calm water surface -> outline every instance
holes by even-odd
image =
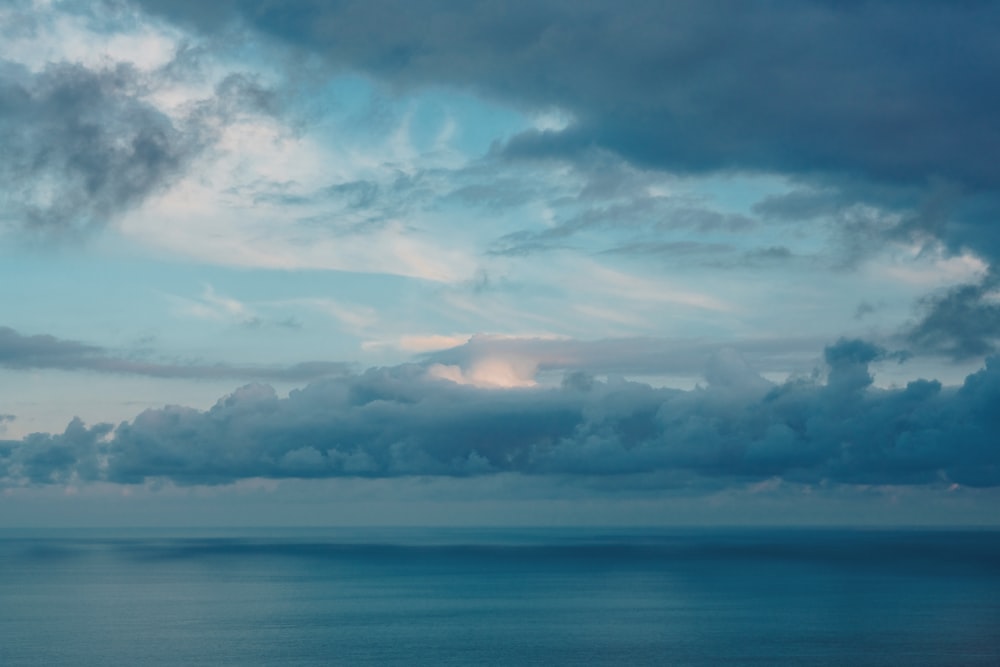
[[[698,530],[322,530],[218,532],[0,532],[0,665],[611,665],[1000,665],[1000,531]]]

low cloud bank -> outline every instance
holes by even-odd
[[[0,477],[6,485],[59,484],[98,481],[132,484],[161,479],[184,485],[229,483],[248,478],[294,478],[488,475],[503,472],[564,477],[616,478],[625,486],[638,474],[657,474],[689,484],[778,479],[802,483],[1000,486],[1000,359],[991,359],[959,388],[944,388],[937,381],[917,380],[898,390],[873,388],[867,365],[886,353],[868,342],[843,340],[826,349],[827,380],[797,379],[776,386],[755,375],[736,354],[721,353],[712,363],[707,387],[684,391],[624,381],[603,382],[583,373],[572,373],[559,388],[484,389],[432,377],[424,366],[411,364],[318,381],[281,399],[268,385],[252,384],[237,390],[206,411],[174,406],[147,410],[128,423],[87,426],[75,419],[62,434],[33,434],[20,441],[0,442]]]
[[[349,365],[340,362],[310,361],[284,367],[268,367],[230,364],[160,363],[116,355],[104,348],[75,341],[61,339],[50,335],[24,335],[8,327],[0,326],[0,368],[19,370],[40,370],[85,371],[107,374],[138,375],[158,378],[263,380],[268,381],[304,381],[346,372]]]

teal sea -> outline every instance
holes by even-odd
[[[318,529],[235,531],[0,531],[0,665],[812,665],[1000,665],[1000,531],[739,529]]]

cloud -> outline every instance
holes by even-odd
[[[637,163],[687,171],[739,168],[793,172],[848,173],[882,181],[920,183],[933,174],[974,188],[993,188],[1000,175],[992,155],[1000,140],[992,115],[998,101],[993,26],[1000,12],[991,2],[914,4],[892,0],[847,5],[822,1],[762,4],[640,1],[623,8],[613,2],[580,3],[558,0],[509,5],[483,1],[458,5],[434,1],[373,3],[353,1],[330,4],[299,0],[276,5],[259,1],[215,3],[209,11],[193,4],[147,0],[143,5],[187,25],[215,31],[238,16],[253,29],[284,43],[325,56],[331,63],[360,70],[402,86],[446,83],[505,98],[540,110],[557,108],[573,119],[564,129],[538,129],[515,138],[506,149],[516,154],[567,154],[593,145],[611,149]]]
[[[55,483],[68,483],[75,479],[96,479],[98,474],[97,461],[93,455],[99,442],[112,431],[110,424],[101,424],[89,429],[78,419],[74,419],[60,436],[37,433],[27,436],[14,457],[17,473],[30,483],[38,484]]]
[[[48,335],[23,335],[8,327],[0,327],[0,366],[15,370],[46,369],[149,376],[160,378],[269,380],[274,381],[302,381],[345,372],[348,365],[337,362],[311,361],[284,367],[260,367],[225,364],[157,363],[114,355],[104,348],[73,341],[64,340]]]
[[[276,97],[252,77],[234,72],[220,79],[206,97],[171,106],[157,102],[157,95],[175,83],[186,55],[180,50],[173,61],[153,70],[140,70],[132,62],[107,60],[90,65],[66,61],[50,62],[37,71],[15,62],[0,59],[0,141],[6,149],[0,167],[1,226],[13,229],[35,239],[50,240],[79,237],[101,228],[155,194],[163,192],[183,174],[193,158],[211,148],[219,137],[219,129],[241,113],[277,113]]]
[[[622,255],[645,255],[669,257],[676,260],[692,256],[712,256],[730,254],[736,249],[732,244],[713,242],[689,241],[655,241],[653,242],[635,242],[622,245],[606,250],[603,254]]]
[[[181,316],[207,320],[226,321],[247,329],[258,329],[264,327],[279,327],[292,330],[302,329],[302,324],[295,317],[266,317],[259,314],[250,305],[232,297],[218,293],[212,285],[206,283],[199,298],[188,298],[167,294],[167,298],[173,303],[175,311]],[[265,304],[271,306],[283,306],[293,302],[272,302]]]
[[[6,430],[5,422],[11,422],[15,420],[17,416],[10,414],[0,414],[0,433],[4,433]]]
[[[537,116],[560,117],[497,142],[490,156],[514,160],[562,160],[580,166],[602,155],[617,155],[636,169],[680,174],[759,173],[783,176],[791,191],[765,197],[752,211],[769,223],[787,224],[820,219],[831,224],[840,253],[836,266],[849,269],[899,239],[942,239],[949,253],[969,250],[993,263],[1000,258],[1000,236],[995,231],[1000,202],[1000,129],[994,119],[1000,93],[993,26],[1000,20],[1000,5],[988,2],[934,3],[899,0],[841,3],[819,0],[753,3],[640,0],[628,3],[551,0],[529,3],[411,1],[319,3],[314,0],[291,0],[278,5],[260,0],[232,0],[204,8],[197,3],[143,0],[142,6],[191,30],[249,30],[274,44],[319,58],[336,71],[358,71],[402,91],[447,86],[511,105]],[[518,230],[500,237],[488,251],[494,255],[521,257],[540,252],[586,246],[576,237],[608,228],[638,227],[653,237],[619,240],[603,247],[624,254],[672,252],[679,247],[662,241],[657,221],[682,221],[680,206],[618,190],[604,190],[604,204],[569,213],[543,230]],[[513,196],[481,184],[465,193],[487,204]],[[734,265],[788,259],[788,254],[749,255],[722,264]],[[969,344],[950,344],[955,353],[993,349],[971,334]],[[728,216],[728,224],[754,224],[749,217],[694,208],[694,214]],[[913,335],[930,346],[934,336],[922,330],[939,327],[930,322]],[[985,307],[990,339],[1000,330]]]
[[[441,476],[457,477],[511,473],[557,479],[604,479],[610,486],[681,484],[695,489],[735,480],[747,482],[779,479],[800,484],[927,485],[1000,486],[1000,455],[996,435],[1000,426],[994,407],[1000,398],[1000,362],[994,358],[957,388],[943,388],[938,382],[919,380],[897,389],[875,389],[866,366],[884,352],[865,341],[843,340],[827,348],[828,382],[800,378],[776,386],[758,377],[734,353],[721,353],[707,370],[708,386],[694,390],[657,389],[637,382],[601,381],[582,374],[570,375],[560,388],[482,389],[435,378],[423,366],[411,364],[318,381],[281,399],[267,385],[248,385],[223,398],[207,412],[174,406],[146,411],[113,429],[106,423],[88,428],[76,420],[60,435],[38,434],[0,446],[0,463],[7,471],[7,484],[97,480],[129,484],[164,478],[178,484],[224,484],[247,478],[291,478]]]
[[[106,224],[110,219],[165,184],[200,147],[196,137],[181,131],[168,117],[138,98],[139,73],[125,65],[95,71],[73,64],[51,65],[37,75],[9,62],[0,66],[0,93],[5,101],[0,107],[0,141],[5,145],[5,158],[0,166],[0,177],[5,183],[2,191],[5,224],[46,236],[83,233]]]
[[[521,230],[507,234],[496,240],[489,252],[494,255],[523,256],[537,252],[568,247],[572,239],[587,233],[616,232],[645,233],[658,240],[666,233],[689,230],[704,234],[722,231],[731,233],[750,231],[756,223],[745,215],[721,213],[706,207],[694,207],[684,199],[630,192],[624,198],[618,193],[590,193],[588,183],[577,196],[575,204],[582,205],[582,210],[561,215],[555,224],[539,231]],[[714,252],[727,249],[722,244],[703,244],[706,248],[711,245]],[[652,241],[654,247],[663,241]]]
[[[854,317],[855,320],[860,320],[867,316],[876,313],[879,309],[884,308],[885,303],[873,304],[867,301],[860,302],[855,310]]]
[[[724,347],[743,357],[753,360],[755,366],[762,370],[789,373],[810,367],[816,359],[815,350],[818,344],[816,340],[784,338],[728,341],[725,346],[715,341],[679,340],[660,338],[618,338],[590,341],[553,337],[525,337],[481,335],[471,336],[463,345],[428,353],[422,356],[426,363],[457,367],[467,372],[482,364],[503,362],[520,371],[517,375],[522,381],[533,380],[537,371],[583,371],[588,373],[636,376],[665,375],[699,376]]]
[[[922,351],[948,355],[957,360],[980,357],[995,352],[1000,335],[1000,294],[997,290],[1000,285],[996,273],[990,273],[981,283],[956,286],[942,294],[925,297],[921,302],[922,318],[905,333],[908,341]]]

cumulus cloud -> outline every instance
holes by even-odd
[[[137,375],[161,378],[269,380],[274,381],[302,381],[345,372],[348,365],[337,362],[311,361],[284,367],[257,367],[226,364],[158,363],[115,355],[102,347],[57,338],[49,335],[24,335],[8,327],[0,327],[0,366],[15,370],[44,369]]]
[[[707,372],[708,386],[692,390],[657,389],[641,383],[597,380],[580,372],[569,376],[560,388],[484,389],[432,377],[425,366],[412,364],[323,380],[281,398],[267,385],[247,385],[205,411],[173,406],[149,410],[115,428],[104,423],[88,428],[76,420],[60,435],[38,434],[0,446],[0,462],[9,484],[96,480],[130,484],[165,478],[179,484],[224,484],[247,478],[466,476],[512,473],[559,478],[667,479],[694,487],[726,480],[786,480],[802,484],[961,485],[984,487],[1000,485],[1000,452],[996,437],[1000,424],[994,408],[1000,398],[1000,363],[994,358],[957,388],[945,388],[935,381],[917,380],[902,388],[873,388],[867,365],[885,352],[864,341],[842,340],[826,349],[827,381],[796,379],[777,386],[753,374],[735,353],[721,353]]]

